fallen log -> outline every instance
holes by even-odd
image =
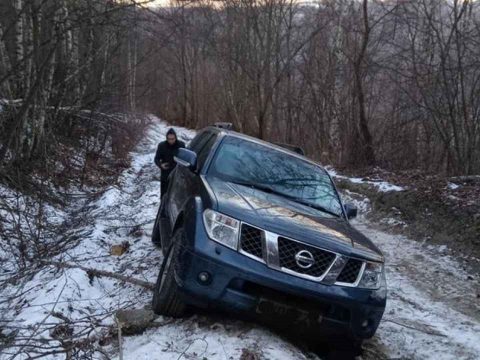
[[[480,184],[480,175],[463,175],[465,176],[460,176],[450,177],[450,180],[454,182],[467,183],[473,184],[478,183]]]
[[[115,273],[86,267],[80,265],[72,264],[64,262],[46,261],[41,262],[46,265],[50,265],[54,266],[58,268],[75,268],[80,269],[86,272],[89,277],[107,277],[116,279],[120,281],[143,287],[153,291],[155,284],[149,282]]]
[[[428,324],[414,323],[411,325],[404,323],[391,319],[385,319],[385,318],[381,320],[384,322],[390,322],[403,327],[430,335],[442,337],[446,337],[448,336],[436,330],[431,328]]]

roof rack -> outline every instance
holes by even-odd
[[[215,127],[227,130],[232,130],[233,128],[233,124],[228,122],[218,122],[214,124]]]

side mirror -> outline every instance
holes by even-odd
[[[348,219],[351,219],[356,217],[358,212],[357,208],[353,205],[348,203],[344,205],[345,211]]]
[[[188,168],[191,170],[195,170],[197,165],[197,157],[196,153],[190,150],[183,148],[179,148],[176,156],[174,156],[174,159],[177,164]]]

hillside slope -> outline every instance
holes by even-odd
[[[155,282],[161,261],[161,253],[150,241],[153,222],[159,203],[159,173],[153,162],[156,144],[164,138],[167,125],[151,116],[152,124],[145,137],[131,155],[131,164],[121,175],[117,184],[95,198],[86,197],[64,210],[52,208],[50,216],[58,216],[65,225],[71,224],[67,235],[75,239],[71,246],[34,269],[28,279],[19,283],[12,280],[6,288],[0,290],[2,313],[0,317],[0,359],[19,359],[43,355],[48,359],[64,359],[68,353],[73,359],[82,357],[100,359],[120,355],[114,313],[120,309],[141,309],[149,307],[151,298],[150,284]],[[380,230],[361,215],[353,224],[381,247],[386,255],[389,298],[385,315],[375,338],[366,344],[364,358],[452,359],[456,358],[475,359],[480,357],[480,302],[478,298],[480,291],[478,274],[468,274],[455,259],[445,255],[441,247],[425,246],[400,235],[392,235]],[[300,344],[294,344],[269,329],[220,314],[212,315],[201,313],[185,319],[176,320],[160,317],[153,321],[152,327],[140,334],[123,337],[122,352],[124,359],[313,359],[318,357],[310,353]],[[370,211],[368,199],[348,192],[345,197],[357,204],[364,213]],[[191,130],[176,128],[181,139],[187,141],[195,135]],[[8,262],[2,264],[1,278],[9,277]],[[8,253],[1,253],[1,258],[8,259]]]

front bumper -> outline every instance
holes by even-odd
[[[386,287],[372,290],[323,284],[294,276],[272,269],[261,263],[223,246],[209,239],[201,223],[194,224],[187,233],[187,244],[182,245],[176,267],[175,278],[186,302],[193,305],[204,307],[222,307],[229,310],[242,311],[269,316],[274,315],[267,311],[266,301],[271,301],[274,308],[278,302],[300,310],[300,314],[314,314],[309,320],[315,319],[321,329],[330,334],[347,334],[356,338],[369,338],[373,336],[381,320],[386,304]],[[207,282],[199,281],[200,272],[207,272],[210,276]]]

